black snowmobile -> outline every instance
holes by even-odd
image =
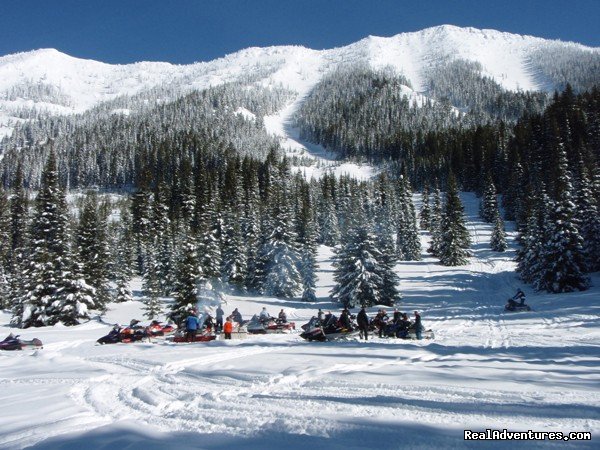
[[[328,341],[342,339],[356,336],[360,333],[358,329],[355,325],[350,328],[345,328],[340,325],[336,316],[332,315],[327,320],[321,321],[316,317],[312,317],[308,323],[302,326],[303,331],[300,336],[309,341]]]
[[[97,343],[102,345],[106,344],[127,343],[137,342],[149,338],[150,336],[146,328],[138,325],[140,321],[133,319],[128,327],[122,327],[117,323],[108,334],[97,340]]]
[[[415,328],[413,323],[404,324],[402,321],[395,322],[389,322],[386,326],[384,330],[384,337],[393,337],[403,339],[417,339],[416,332]],[[422,339],[434,339],[434,332],[430,329],[422,329],[421,334]]]
[[[0,350],[12,351],[17,350],[21,350],[25,349],[30,348],[34,349],[43,348],[42,341],[36,338],[29,340],[24,340],[19,338],[19,335],[14,335],[11,333],[2,341],[0,341]]]
[[[510,298],[507,302],[505,306],[505,311],[514,312],[522,312],[531,311],[531,307],[523,302],[524,303],[517,303],[514,299]]]

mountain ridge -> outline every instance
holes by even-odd
[[[11,133],[15,125],[41,112],[52,115],[82,113],[104,102],[156,89],[163,90],[168,100],[195,90],[200,90],[231,82],[259,83],[264,86],[281,86],[297,93],[297,98],[302,98],[329,73],[346,65],[366,65],[374,69],[392,69],[407,79],[414,94],[427,95],[430,88],[430,74],[437,68],[456,60],[466,60],[478,65],[481,75],[492,79],[504,89],[512,91],[540,90],[550,92],[560,88],[561,83],[552,79],[547,68],[542,67],[545,54],[556,53],[575,60],[582,53],[600,56],[600,49],[579,44],[510,33],[489,29],[463,28],[452,25],[442,25],[415,32],[400,33],[390,37],[368,36],[354,43],[330,49],[316,50],[297,45],[246,48],[213,60],[181,65],[164,62],[141,62],[114,65],[94,60],[73,57],[54,49],[40,49],[0,57],[0,138]]]

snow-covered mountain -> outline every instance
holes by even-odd
[[[75,58],[52,49],[44,49],[0,57],[0,136],[10,133],[16,122],[32,117],[36,112],[45,111],[51,114],[62,114],[83,112],[103,102],[123,96],[130,96],[152,90],[158,92],[157,97],[175,97],[187,92],[234,81],[260,82],[264,85],[280,85],[298,94],[296,101],[300,100],[326,75],[343,65],[364,64],[376,69],[390,67],[405,77],[410,83],[406,88],[407,94],[417,99],[428,92],[428,76],[433,69],[457,59],[479,63],[482,76],[489,76],[507,90],[536,90],[553,91],[561,82],[551,68],[560,63],[554,55],[560,55],[561,61],[580,60],[583,54],[596,58],[600,55],[600,49],[581,45],[512,34],[491,30],[482,30],[445,25],[416,32],[399,34],[388,38],[370,36],[349,46],[319,51],[297,46],[285,46],[262,48],[248,48],[216,60],[188,65],[177,65],[155,62],[143,62],[127,65],[111,65],[100,62]]]

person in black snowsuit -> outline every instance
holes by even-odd
[[[398,309],[394,309],[393,319],[393,323],[396,324],[401,320],[402,316],[402,314]]]
[[[412,325],[411,321],[409,320],[408,316],[405,312],[402,316],[401,320],[399,322],[398,328],[396,336],[400,338],[406,338],[410,329]]]
[[[364,337],[365,341],[368,340],[369,319],[364,306],[363,306],[357,316],[357,322],[360,332],[359,337],[362,338]]]
[[[223,324],[224,312],[220,305],[219,305],[216,310],[216,321],[215,330],[218,334],[223,328]]]
[[[510,308],[515,308],[518,306],[525,306],[525,301],[526,297],[524,292],[519,288],[514,296],[508,300],[508,304]],[[517,303],[517,300],[521,301],[519,302],[521,303]]]
[[[417,310],[414,313],[415,317],[415,321],[413,325],[417,339],[420,340],[422,339],[422,334],[423,326],[421,321],[421,317]]]
[[[384,337],[384,332],[388,322],[389,318],[386,311],[384,309],[380,309],[376,317],[378,332],[378,334],[380,338]]]
[[[233,312],[232,312],[230,316],[232,319],[234,321],[240,324],[242,324],[243,321],[241,313],[239,312],[237,308],[235,308]]]
[[[287,321],[287,316],[284,310],[282,308],[278,315],[278,321],[281,323],[286,323]]]
[[[348,309],[344,309],[341,314],[339,320],[340,327],[350,330],[352,329],[352,324],[350,318]]]

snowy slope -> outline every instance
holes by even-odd
[[[171,95],[234,81],[258,81],[266,85],[280,84],[298,93],[297,99],[302,99],[323,76],[341,65],[356,64],[368,64],[375,68],[392,67],[407,77],[414,91],[407,88],[407,94],[418,101],[423,99],[418,93],[425,91],[424,78],[430,68],[449,59],[460,58],[481,63],[484,75],[489,75],[508,90],[553,89],[531,67],[529,59],[532,53],[542,48],[560,48],[567,52],[571,50],[600,51],[576,44],[559,42],[489,30],[481,30],[445,25],[411,33],[404,33],[389,38],[369,37],[345,47],[319,51],[293,46],[249,48],[213,61],[184,65],[153,62],[144,62],[127,65],[112,65],[90,60],[77,59],[52,49],[46,49],[0,57],[0,136],[9,133],[19,119],[32,110],[45,111],[55,114],[82,112],[100,103],[124,95],[133,95],[153,88],[170,89]]]
[[[502,306],[520,284],[514,273],[514,232],[509,235],[510,250],[504,255],[487,250],[491,227],[477,219],[477,199],[469,193],[463,196],[473,241],[474,256],[468,265],[456,268],[442,267],[426,254],[423,261],[398,264],[403,296],[402,311],[422,310],[424,324],[436,332],[436,340],[415,342],[373,338],[366,343],[358,340],[330,343],[307,343],[296,334],[251,337],[243,340],[178,345],[161,342],[96,346],[93,342],[111,329],[108,324],[94,321],[71,328],[60,327],[20,330],[25,338],[40,337],[45,343],[44,350],[0,353],[0,448],[71,449],[75,448],[226,449],[230,448],[345,449],[418,447],[461,448],[473,447],[463,440],[463,428],[551,431],[592,431],[593,442],[560,442],[560,447],[597,448],[600,422],[600,276],[593,277],[595,287],[584,293],[553,295],[526,292],[534,312],[517,314],[503,313]],[[259,297],[227,296],[226,313],[237,306],[246,318],[266,306],[273,315],[282,307],[299,326],[319,309],[339,309],[326,298],[332,286],[331,249],[322,246],[319,257],[318,302],[314,304]],[[104,319],[109,323],[126,323],[133,317],[141,318],[140,302],[112,306]],[[5,335],[10,331],[7,313],[0,316]],[[511,443],[511,447],[528,448],[534,443]],[[495,446],[504,447],[506,442],[495,442]]]

